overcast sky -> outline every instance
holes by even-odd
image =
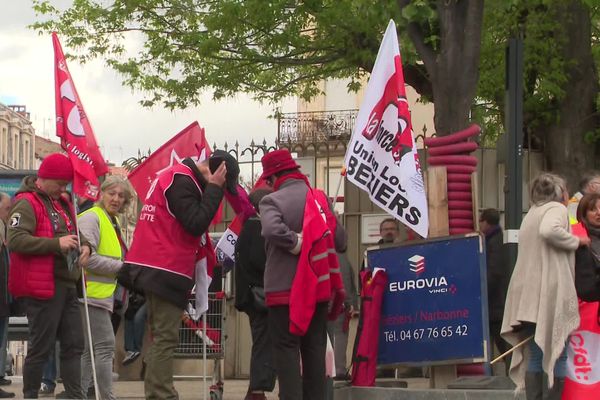
[[[225,101],[213,102],[209,93],[205,94],[202,106],[174,112],[158,107],[151,109],[144,108],[139,105],[140,96],[121,84],[121,78],[100,61],[82,65],[71,59],[68,64],[76,88],[87,113],[104,156],[118,165],[126,158],[136,155],[138,150],[155,149],[196,119],[205,128],[207,137],[211,145],[215,142],[221,147],[226,140],[233,144],[237,139],[241,145],[248,145],[252,138],[261,142],[264,138],[273,143],[277,133],[276,121],[267,117],[273,113],[273,106],[260,104],[243,95]],[[14,104],[25,105],[30,113],[37,134],[55,140],[53,49],[50,35],[40,36],[26,26],[36,19],[29,0],[0,0],[0,82],[0,102],[7,105]],[[283,105],[282,112],[295,111],[294,101],[290,100]],[[72,51],[63,44],[64,53]],[[52,3],[64,3],[68,0],[59,0]]]

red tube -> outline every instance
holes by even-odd
[[[449,220],[449,227],[452,228],[465,228],[472,229],[473,227],[473,220],[471,219],[455,218],[453,218]]]
[[[470,173],[472,173],[476,171],[476,167],[475,166],[467,165],[447,165],[446,167],[447,173],[472,174]]]
[[[451,219],[458,218],[471,219],[471,221],[473,217],[473,213],[472,210],[451,209],[449,209],[449,218]]]
[[[448,179],[448,183],[447,188],[448,192],[455,191],[462,191],[467,192],[465,191],[471,192],[471,185],[470,183],[458,182],[451,182]]]
[[[450,134],[450,135],[432,138],[427,138],[424,140],[425,146],[430,147],[434,147],[445,146],[451,144],[457,143],[479,134],[481,130],[479,126],[475,124],[473,124],[466,129]]]
[[[470,186],[471,180],[471,174],[467,173],[447,173],[447,180],[448,182],[457,183],[461,182],[462,183],[468,183]]]
[[[427,161],[429,165],[465,165],[476,166],[478,162],[477,158],[473,156],[463,155],[445,155],[443,156],[433,156],[429,157]]]
[[[452,235],[469,233],[474,232],[474,229],[472,227],[471,229],[467,228],[451,228],[448,232]]]
[[[478,148],[478,144],[475,142],[463,142],[461,143],[457,143],[445,146],[435,147],[431,147],[427,149],[429,156],[454,155],[464,153],[469,153],[474,151]]]
[[[452,200],[448,200],[448,205],[449,209],[471,210],[472,210],[472,202],[470,201]]]
[[[448,191],[448,200],[467,201],[472,201],[472,195],[470,191],[469,192],[459,191]]]

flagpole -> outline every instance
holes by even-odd
[[[87,294],[87,286],[85,276],[84,268],[81,266],[82,289],[84,301],[84,305],[86,325],[90,357],[92,369],[92,375],[94,386],[96,400],[100,400],[99,395],[99,390],[97,380],[97,376],[95,364],[95,359],[93,342],[91,332],[91,327],[89,313],[89,306]],[[81,240],[77,223],[77,212],[76,214],[77,195],[73,192],[73,207],[75,222],[74,224],[78,241],[78,248],[81,248]],[[87,393],[88,387],[81,389],[85,391],[84,395],[87,397]]]
[[[341,188],[341,185],[346,174],[346,168],[344,165],[341,170],[340,175],[337,186],[334,198],[333,197],[333,202],[334,208],[338,198]]]

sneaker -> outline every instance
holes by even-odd
[[[125,358],[123,359],[122,364],[124,366],[128,365],[132,363],[139,357],[141,353],[137,351],[127,351],[126,354]]]
[[[42,383],[39,392],[38,390],[38,395],[42,397],[52,397],[54,394],[55,388],[48,385],[44,383]]]
[[[7,379],[4,377],[0,377],[0,386],[4,386],[9,385],[13,382],[11,380]]]
[[[15,393],[9,392],[3,391],[5,390],[0,389],[0,398],[13,398],[15,397]]]

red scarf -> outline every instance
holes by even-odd
[[[303,174],[297,170],[295,171],[279,177],[276,180],[273,186],[274,190],[277,191],[283,183],[290,179],[298,179],[304,181],[309,188],[310,188],[310,184],[307,177]]]

